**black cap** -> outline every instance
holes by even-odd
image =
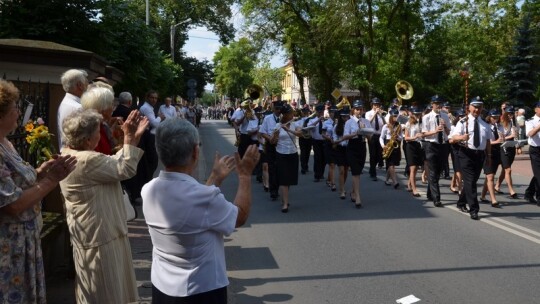
[[[509,107],[508,105],[505,109],[505,112],[510,113],[515,113],[515,111],[514,107],[509,105]]]
[[[281,114],[285,114],[289,113],[293,111],[293,108],[288,104],[283,104],[281,107],[280,112],[281,110]]]
[[[438,95],[435,95],[431,97],[431,102],[434,103],[439,103],[443,102],[442,98]]]
[[[364,106],[364,102],[360,99],[356,100],[353,103],[352,107],[355,108],[363,108]]]
[[[478,96],[473,98],[470,101],[470,105],[472,105],[476,107],[484,105],[483,104],[483,99],[482,101],[481,97]]]
[[[415,114],[422,113],[423,111],[418,107],[412,107],[411,106],[410,111]]]
[[[389,112],[389,114],[393,116],[397,116],[399,115],[399,111],[397,107],[393,107]]]
[[[500,110],[498,109],[491,109],[488,113],[489,116],[500,116],[501,114]]]
[[[381,104],[381,100],[377,97],[374,97],[371,101],[372,104]]]
[[[324,105],[317,105],[315,109],[317,112],[321,112],[324,111]]]

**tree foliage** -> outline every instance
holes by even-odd
[[[263,87],[267,96],[281,96],[283,90],[282,85],[282,81],[285,75],[283,68],[272,68],[269,62],[265,62],[253,69],[252,75],[254,83],[259,85]]]
[[[253,77],[251,73],[255,67],[257,56],[257,51],[247,38],[242,38],[237,41],[231,43],[227,46],[221,47],[215,55],[213,59],[215,74],[215,85],[218,92],[233,98],[243,99],[244,95],[244,91],[249,85],[253,83]]]
[[[150,0],[151,18],[150,26],[145,25],[145,0],[50,0],[46,1],[28,0],[14,0],[12,1],[0,1],[0,38],[13,38],[45,40],[91,51],[105,58],[109,63],[125,73],[122,83],[117,84],[116,91],[129,90],[140,96],[150,89],[158,90],[162,96],[167,95],[185,94],[185,79],[184,70],[188,71],[191,77],[198,79],[198,93],[202,92],[205,86],[211,79],[212,67],[207,62],[184,58],[185,54],[180,51],[187,39],[187,29],[193,25],[203,25],[220,36],[222,42],[228,42],[234,35],[234,28],[230,21],[232,0],[210,0],[206,1],[190,0],[183,1],[163,0]],[[170,58],[170,27],[188,18],[192,19],[182,27],[178,27],[175,38],[177,55],[173,63]]]

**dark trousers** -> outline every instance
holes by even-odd
[[[426,159],[428,162],[429,171],[427,193],[427,198],[432,200],[436,202],[440,201],[440,190],[439,181],[441,173],[443,167],[444,159],[445,155],[448,156],[448,145],[443,144],[439,144],[427,142],[425,147]]]
[[[238,147],[238,153],[242,159],[246,151],[250,144],[252,144],[251,136],[247,134],[241,134],[240,137],[240,141]]]
[[[325,164],[324,151],[324,140],[317,140],[313,139],[312,141],[312,145],[314,153],[314,178],[317,179],[323,179],[324,177]]]
[[[312,140],[309,138],[305,139],[307,138],[300,137],[299,139],[300,155],[300,165],[302,173],[304,173],[308,171],[308,164],[311,151],[312,147]]]
[[[405,161],[404,175],[407,176],[409,176],[409,171],[410,173],[409,166],[407,152],[407,146],[408,142],[404,140],[402,142],[402,148],[403,154],[402,154]]]
[[[450,149],[450,145],[451,144],[447,143],[442,144],[448,147],[446,149],[445,151],[445,155],[441,156],[443,157],[443,165],[442,170],[444,177],[449,177],[450,175],[449,162],[448,158],[449,158]]]
[[[525,191],[525,195],[532,198],[536,197],[537,199],[540,198],[540,180],[536,177],[540,176],[540,147],[529,146],[529,153],[533,175],[528,187]]]
[[[467,202],[471,213],[477,213],[479,210],[479,205],[477,195],[477,182],[480,176],[485,160],[485,151],[473,150],[461,147],[458,155],[461,168],[463,186],[463,190],[458,201],[458,207],[464,206]]]
[[[185,297],[175,297],[167,295],[152,285],[152,304],[227,304],[227,287],[224,287],[209,291]]]
[[[155,135],[151,134],[149,130],[146,130],[140,140],[138,147],[144,151],[144,153],[137,165],[137,171],[135,176],[122,182],[125,187],[132,202],[136,199],[141,197],[140,193],[143,186],[148,182],[153,179],[154,172],[156,171],[158,164],[158,157],[155,145]]]
[[[269,184],[269,189],[271,197],[277,197],[279,185],[278,187],[276,161],[276,148],[275,146],[268,143],[265,146],[265,149],[266,155],[268,162]]]
[[[382,153],[382,148],[379,142],[380,135],[376,134],[374,134],[368,142],[370,158],[370,167],[369,171],[370,177],[376,177],[376,169],[377,165],[382,166],[383,162]]]

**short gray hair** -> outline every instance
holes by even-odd
[[[94,87],[84,93],[81,97],[81,104],[83,109],[93,109],[99,112],[101,112],[105,110],[113,107],[114,95],[109,89],[102,87]]]
[[[86,83],[88,75],[86,71],[85,70],[75,69],[70,69],[62,74],[61,79],[62,86],[65,92],[69,92],[76,87],[76,85],[80,82]]]
[[[91,137],[96,130],[101,124],[103,117],[102,115],[91,109],[83,110],[85,109],[80,109],[70,114],[63,120],[62,127],[63,135],[62,133],[63,141],[68,146],[74,149],[82,149],[86,140]]]
[[[155,141],[157,153],[159,158],[165,167],[176,166],[187,166],[192,156],[194,146],[199,145],[199,135],[197,130],[189,121],[178,118],[168,118],[158,126],[156,133]]]
[[[119,99],[119,104],[126,104],[130,101],[132,101],[132,97],[131,93],[127,92],[122,92],[119,94],[118,101]]]
[[[90,83],[87,89],[98,88],[106,88],[110,90],[113,94],[114,96],[114,90],[112,86],[110,84],[99,81]]]

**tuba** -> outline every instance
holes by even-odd
[[[397,138],[401,131],[401,125],[397,122],[394,124],[396,125],[393,129],[392,134],[390,139],[384,147],[382,153],[383,160],[384,159],[388,159],[392,153],[394,149],[399,148],[399,143],[397,140]]]
[[[349,107],[350,109],[351,105],[348,99],[344,96],[341,101],[337,104],[336,103],[336,108],[339,110],[343,109],[345,107]]]
[[[245,98],[243,102],[241,103],[241,107],[244,111],[247,119],[250,120],[253,118],[254,114],[252,110],[252,106],[253,104],[257,104],[259,103],[259,99],[263,96],[263,92],[264,92],[262,87],[256,84],[251,84],[246,88],[245,93]]]
[[[402,101],[403,100],[408,100],[412,98],[414,93],[414,91],[412,85],[406,81],[402,80],[401,80],[396,83],[395,88],[398,100],[399,100],[399,104],[401,107]]]

